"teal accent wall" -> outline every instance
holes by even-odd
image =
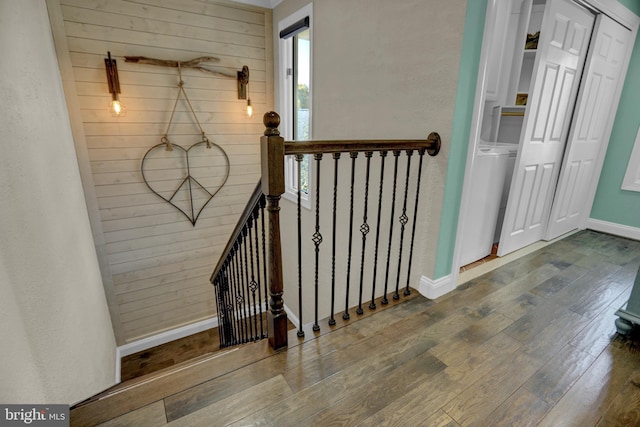
[[[471,123],[473,114],[475,95],[487,4],[487,0],[468,0],[464,28],[458,83],[454,110],[453,129],[452,129],[441,220],[438,241],[438,247],[434,272],[434,280],[443,277],[451,273],[464,176]]]
[[[591,218],[632,227],[640,228],[640,192],[626,191],[620,189],[623,180],[629,158],[631,154],[640,122],[640,113],[638,109],[638,102],[640,98],[640,37],[636,37],[635,43],[613,128],[600,179],[591,212]],[[622,0],[620,2],[640,17],[640,0]]]

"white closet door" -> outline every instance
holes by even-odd
[[[603,158],[612,128],[611,115],[615,112],[619,99],[619,87],[624,69],[626,51],[631,41],[631,31],[601,13],[598,17],[593,37],[595,45],[590,51],[584,75],[586,85],[581,89],[574,117],[576,117],[568,141],[557,189],[552,207],[550,219],[545,238],[550,240],[579,227],[583,218],[590,213],[590,195],[593,191],[600,173]]]
[[[506,209],[498,253],[501,256],[542,239],[549,216],[551,204],[557,181],[573,109],[595,19],[592,13],[569,0],[550,0],[546,5],[532,82],[520,145]]]

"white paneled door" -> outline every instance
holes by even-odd
[[[501,256],[542,239],[548,220],[579,85],[595,19],[595,15],[570,0],[549,0],[546,5],[528,102],[518,154],[506,209],[498,253]]]
[[[599,14],[593,38],[595,45],[590,51],[587,61],[583,79],[586,83],[579,95],[574,122],[568,140],[557,188],[555,195],[545,239],[550,240],[579,227],[584,215],[589,215],[588,208],[602,164],[613,121],[609,119],[615,111],[619,97],[618,87],[625,67],[625,53],[632,40],[632,32],[605,15]]]

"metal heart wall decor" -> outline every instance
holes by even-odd
[[[228,156],[223,149],[203,136],[202,141],[195,143],[186,149],[179,145],[170,143],[166,137],[161,138],[163,142],[154,146],[147,151],[142,161],[141,170],[144,182],[151,191],[178,210],[195,226],[197,219],[207,205],[226,183],[230,169]]]

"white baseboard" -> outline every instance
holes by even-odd
[[[421,276],[420,282],[418,290],[420,294],[429,299],[435,299],[452,291],[456,288],[456,284],[453,280],[452,275],[448,275],[441,278],[434,280],[429,278],[425,276]]]
[[[300,329],[300,323],[299,319],[289,307],[285,304],[284,309],[287,315],[289,321],[295,325],[296,329]]]
[[[600,220],[590,218],[587,222],[586,227],[589,229],[627,238],[640,241],[640,228],[632,227]]]
[[[117,354],[118,360],[123,357],[172,341],[191,335],[210,329],[214,328],[218,326],[218,321],[217,317],[214,317],[167,331],[136,341],[124,345],[117,348]]]

